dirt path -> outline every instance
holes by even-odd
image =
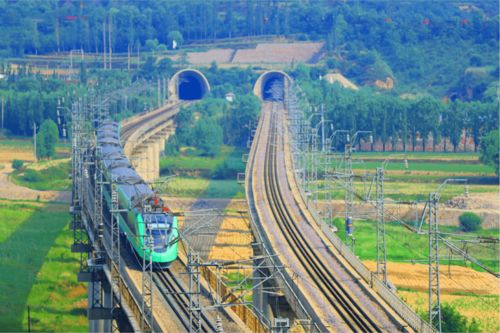
[[[9,179],[9,175],[13,170],[10,163],[5,163],[0,171],[0,198],[19,200],[34,200],[51,201],[70,202],[70,191],[41,191],[30,189],[26,187],[20,186],[15,184]]]

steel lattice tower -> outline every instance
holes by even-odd
[[[377,220],[376,224],[377,234],[377,277],[383,281],[387,286],[387,262],[386,253],[385,230],[384,198],[384,170],[381,166],[376,169],[376,200]]]
[[[438,204],[439,198],[437,193],[434,192],[429,195],[429,227],[428,231],[429,241],[429,323],[434,326],[438,332],[441,332],[441,315],[440,292],[440,279],[439,256],[439,250],[438,217]]]

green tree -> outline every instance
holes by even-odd
[[[87,83],[87,73],[85,64],[82,60],[80,63],[80,83],[85,84]]]
[[[479,326],[473,318],[469,325],[467,318],[459,313],[454,307],[446,303],[441,303],[441,331],[449,333],[462,332],[479,332]],[[437,324],[437,320],[433,324],[436,328]]]
[[[176,44],[175,47],[176,48],[180,48],[182,45],[184,41],[181,32],[174,30],[175,31],[170,31],[167,36],[167,45],[169,49],[173,49],[174,47],[174,40]]]
[[[461,228],[464,232],[468,232],[475,231],[479,230],[481,225],[482,220],[481,219],[478,215],[472,212],[465,212],[459,216],[459,221]]]
[[[339,14],[336,19],[333,33],[334,35],[334,46],[337,51],[338,51],[339,46],[340,46],[344,43],[345,39],[345,34],[347,30],[348,27],[343,15]]]
[[[12,168],[16,170],[18,170],[22,169],[24,162],[22,160],[14,159],[12,162]]]
[[[37,158],[49,158],[55,156],[55,147],[57,143],[59,138],[59,134],[57,126],[51,119],[48,119],[43,122],[37,135]]]
[[[497,175],[499,174],[499,130],[494,130],[481,139],[480,160],[485,164],[490,165],[494,167]]]
[[[203,155],[213,157],[219,154],[220,150],[223,140],[223,132],[221,127],[212,117],[207,119],[197,121],[193,129],[195,144],[196,147],[201,151]]]

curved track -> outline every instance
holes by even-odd
[[[143,115],[137,120],[126,124],[121,128],[120,133],[120,137],[123,143],[127,141],[130,136],[142,126],[153,120],[163,114],[163,113],[172,111],[176,109],[181,109],[179,108],[189,102],[185,102],[181,101],[167,107],[160,112],[153,112]],[[173,116],[177,113],[175,113],[171,116]]]
[[[283,235],[291,248],[317,288],[323,292],[326,298],[336,311],[339,316],[352,331],[361,332],[381,332],[380,326],[373,317],[360,306],[359,301],[354,299],[352,295],[339,283],[337,279],[322,260],[310,243],[296,225],[292,214],[289,210],[280,188],[276,156],[278,147],[278,137],[276,113],[273,112],[271,118],[271,126],[268,134],[269,138],[266,148],[265,164],[265,178],[266,192],[269,198],[269,206],[276,221]]]

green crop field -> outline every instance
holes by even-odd
[[[416,262],[428,260],[428,235],[419,235],[408,230],[396,222],[387,222],[385,227],[386,233],[386,244],[387,260],[397,262]],[[358,220],[354,222],[355,248],[356,255],[362,260],[376,260],[376,223],[372,221]],[[473,256],[495,272],[499,272],[499,260],[500,260],[498,243],[486,247],[484,244],[470,244],[467,252]],[[499,237],[499,229],[487,229],[472,233],[462,233],[458,227],[446,226],[441,226],[439,231],[461,235],[452,238],[459,239],[472,235],[497,238]],[[334,225],[339,229],[338,236],[347,244],[351,244],[351,239],[347,237],[344,232],[345,228],[343,219],[335,218]],[[440,250],[444,253],[440,264],[447,265],[448,252],[443,244]],[[451,261],[455,265],[465,265],[463,260]],[[483,271],[480,267],[473,265],[471,267],[479,271]]]
[[[0,228],[0,290],[4,291],[0,296],[0,327],[2,331],[27,331],[27,305],[31,306],[31,331],[87,331],[87,321],[85,316],[86,300],[86,286],[76,283],[76,275],[78,268],[77,256],[69,251],[72,235],[67,226],[69,221],[68,209],[67,205],[50,203],[45,205],[27,202],[20,202],[1,200],[0,205],[0,221],[5,221]]]
[[[456,153],[446,152],[402,152],[357,152],[353,155],[357,158],[365,159],[365,160],[369,159],[384,160],[388,158],[392,161],[397,160],[404,160],[405,158],[409,160],[434,160],[438,161],[447,160],[460,160],[477,161],[479,158],[479,154],[472,152],[465,152]]]
[[[160,193],[174,197],[205,198],[228,198],[243,199],[245,198],[244,187],[235,180],[222,180],[188,177],[176,177],[167,183],[159,186]]]
[[[35,163],[21,170],[15,172],[11,175],[11,179],[18,185],[37,190],[69,190],[71,185],[71,180],[69,179],[70,167],[69,162],[61,162],[44,168],[44,164],[48,164],[46,160],[41,162]],[[40,168],[40,170],[33,169],[34,165]]]
[[[201,175],[204,177],[209,177],[215,173],[218,168],[222,167],[225,163],[243,173],[245,167],[242,161],[242,157],[243,151],[229,146],[221,146],[221,153],[215,157],[210,157],[191,155],[187,154],[188,150],[184,150],[185,152],[177,156],[162,157],[160,161],[160,168],[162,175],[174,174],[181,175],[192,175],[193,172]]]

